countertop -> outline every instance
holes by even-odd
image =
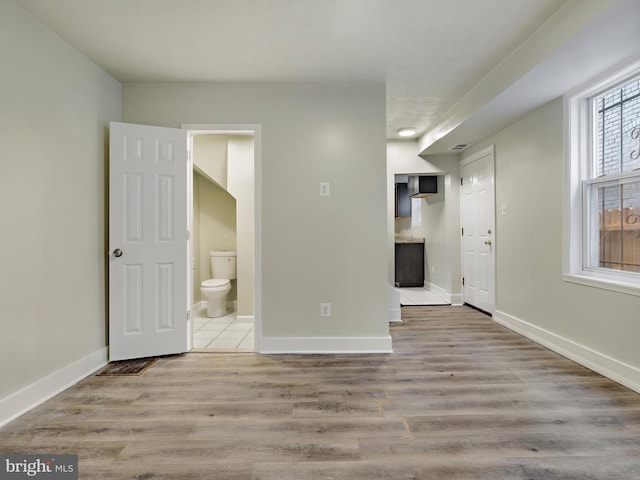
[[[395,242],[396,244],[400,243],[404,244],[415,243],[424,243],[425,241],[426,240],[422,237],[404,237],[396,236],[395,238]]]

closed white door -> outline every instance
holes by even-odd
[[[461,161],[461,173],[462,181],[462,227],[463,249],[463,290],[464,302],[490,313],[495,310],[495,198],[494,175],[494,153],[492,147]]]
[[[186,352],[188,348],[187,266],[188,243],[187,222],[187,132],[183,130],[111,122],[110,126],[109,247],[109,357],[111,361]]]

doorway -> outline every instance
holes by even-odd
[[[249,274],[243,274],[253,294],[249,300],[254,324],[253,351],[259,352],[262,336],[261,313],[261,213],[255,202],[261,198],[261,129],[259,125],[228,126],[224,125],[185,126],[181,129],[110,122],[109,212],[109,248],[108,254],[109,296],[109,357],[111,361],[187,352],[193,348],[193,300],[194,296],[193,261],[193,182],[192,137],[199,134],[253,135],[253,148],[249,161],[252,173],[249,177],[251,181],[250,196],[243,204],[251,209],[250,232],[243,238],[250,239],[252,255],[242,254],[245,271],[248,262]]]
[[[192,302],[192,352],[221,352],[225,353],[258,351],[260,325],[256,301],[259,297],[256,272],[258,264],[259,247],[258,212],[255,207],[257,157],[259,153],[259,128],[254,126],[182,125],[188,132],[189,154],[192,172],[189,189],[189,217],[190,227],[189,258],[193,261],[190,279],[190,298]],[[227,296],[227,313],[213,318],[208,317],[206,297],[201,294],[200,282],[212,278],[210,266],[210,252],[234,252],[237,265],[237,277],[231,280],[231,289]]]

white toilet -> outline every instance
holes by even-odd
[[[206,280],[201,283],[201,293],[207,297],[207,317],[217,317],[224,316],[227,312],[226,297],[231,288],[231,284],[230,279],[237,279],[237,260],[235,251],[210,251],[210,262],[212,279]]]

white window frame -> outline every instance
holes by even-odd
[[[609,176],[602,179],[592,179],[590,175],[594,160],[594,143],[596,134],[592,122],[592,98],[601,93],[627,81],[640,73],[640,62],[637,58],[634,62],[626,62],[626,66],[617,68],[602,75],[568,93],[564,97],[565,154],[563,256],[563,277],[565,281],[628,294],[640,296],[640,274],[593,267],[587,267],[589,215],[587,210],[588,194],[588,184],[603,182],[637,176],[637,172]]]

